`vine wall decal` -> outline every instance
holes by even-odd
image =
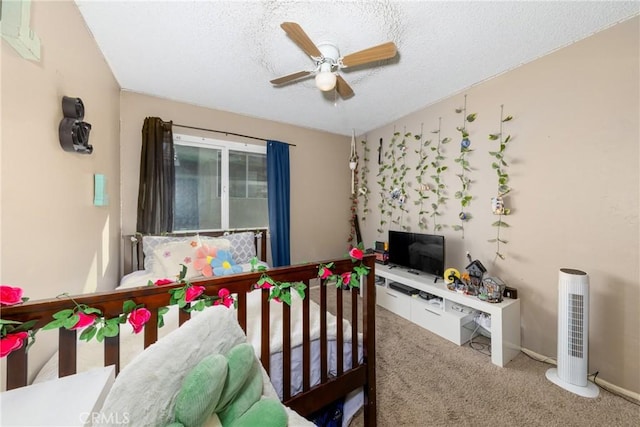
[[[505,152],[509,142],[512,140],[510,135],[504,136],[503,129],[503,125],[514,118],[510,115],[504,118],[503,104],[500,107],[500,129],[498,134],[489,134],[489,140],[494,141],[499,141],[499,151],[490,151],[489,154],[496,159],[492,163],[492,168],[496,171],[497,177],[497,193],[496,197],[492,198],[492,210],[495,215],[498,215],[498,220],[492,223],[492,227],[496,227],[496,238],[487,241],[496,244],[496,258],[505,259],[505,256],[501,253],[500,244],[508,244],[500,234],[502,228],[508,228],[509,224],[504,221],[502,217],[510,214],[511,210],[505,207],[504,198],[511,190],[509,183],[509,176],[507,172],[508,165],[505,160]]]
[[[431,143],[431,140],[422,141],[424,131],[423,129],[425,124],[421,123],[421,127],[420,134],[414,137],[418,141],[419,147],[415,152],[418,156],[419,161],[415,168],[417,172],[416,177],[417,186],[416,190],[417,194],[417,200],[413,203],[419,207],[418,216],[418,225],[421,230],[426,230],[428,227],[428,216],[429,212],[424,208],[430,196],[430,186],[425,181],[424,177],[430,164],[429,162],[428,149]]]
[[[467,155],[473,151],[470,147],[471,143],[469,137],[469,133],[467,129],[467,123],[475,121],[476,117],[476,113],[467,114],[467,94],[464,97],[464,107],[456,109],[456,113],[462,113],[463,119],[462,126],[455,128],[461,133],[460,152],[459,156],[454,161],[460,166],[460,173],[456,175],[460,181],[460,190],[456,191],[454,197],[460,201],[460,211],[458,216],[460,223],[451,226],[455,231],[461,231],[461,236],[464,240],[464,226],[471,218],[471,214],[466,210],[474,197],[470,193],[469,188],[471,181],[469,175],[471,171]]]
[[[452,140],[448,137],[442,138],[441,133],[441,123],[442,119],[440,116],[437,130],[432,131],[432,133],[437,134],[438,141],[437,146],[431,148],[431,150],[435,152],[435,157],[431,164],[431,165],[435,170],[435,174],[430,176],[434,181],[434,186],[430,191],[435,194],[436,200],[431,205],[433,210],[430,215],[433,220],[433,230],[438,231],[442,229],[443,225],[438,222],[438,217],[441,216],[441,208],[445,203],[447,199],[446,194],[446,187],[442,179],[441,174],[449,168],[441,163],[445,160],[442,150],[443,146]]]

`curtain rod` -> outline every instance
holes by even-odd
[[[263,141],[267,142],[269,140],[262,138],[247,135],[224,131],[217,130],[197,127],[190,126],[173,123],[173,126],[179,127],[210,132],[219,133],[227,135],[231,135],[241,137],[257,140]],[[297,145],[284,142],[288,145],[294,147]]]

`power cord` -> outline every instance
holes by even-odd
[[[487,343],[481,343],[474,340],[478,331],[480,327],[480,324],[476,324],[476,326],[471,335],[471,338],[468,344],[470,348],[479,352],[484,355],[491,356],[491,346],[490,341]],[[478,334],[479,337],[484,335]],[[489,338],[484,337],[487,339]]]
[[[587,378],[591,380],[595,384],[599,387],[610,393],[627,401],[637,406],[640,406],[640,402],[623,394],[617,392],[607,387],[602,384],[596,382],[596,379],[600,371],[596,371],[596,372],[588,375]],[[534,357],[525,351],[520,351],[532,360],[550,365],[554,365],[557,366],[557,361],[552,358],[546,358],[542,359]]]
[[[640,402],[634,399],[614,391],[603,385],[596,382],[596,379],[599,373],[599,371],[597,371],[593,374],[588,375],[588,377],[594,376],[593,377],[592,382],[597,385],[597,386],[618,397],[622,398],[627,401],[637,406],[640,406]]]

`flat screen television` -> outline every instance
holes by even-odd
[[[442,277],[445,269],[445,241],[444,236],[419,233],[414,233],[389,230],[389,264],[407,268],[414,273],[424,272],[438,277]]]

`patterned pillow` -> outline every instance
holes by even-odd
[[[169,242],[157,245],[153,253],[155,259],[154,274],[164,278],[174,278],[181,272],[181,263],[187,267],[185,278],[190,279],[200,276],[201,272],[196,269],[194,265],[198,255],[197,251],[204,243],[208,246],[226,250],[230,250],[230,242],[225,239],[202,239],[201,242],[192,241],[181,241]]]
[[[203,243],[214,241],[219,238],[202,236],[145,236],[142,237],[142,241],[144,258],[144,269],[157,275],[164,275],[164,270],[162,266],[158,266],[154,254],[158,246],[172,242],[186,242],[192,245],[194,244],[198,246]]]
[[[236,264],[241,264],[248,263],[252,258],[256,257],[255,238],[255,232],[239,232],[241,233],[226,234],[224,238],[230,241],[231,247],[230,251]]]

